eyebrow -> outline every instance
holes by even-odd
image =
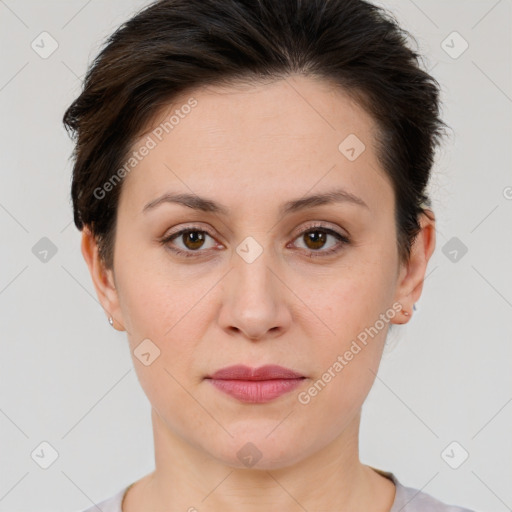
[[[335,203],[345,203],[354,204],[369,209],[368,205],[359,197],[341,188],[323,193],[306,196],[301,198],[288,201],[282,204],[279,210],[280,215],[284,215],[308,208]],[[180,194],[166,193],[161,196],[151,201],[144,206],[143,212],[146,212],[164,203],[172,203],[179,204],[197,210],[228,216],[230,212],[228,208],[210,199],[200,197],[194,194],[178,193]]]

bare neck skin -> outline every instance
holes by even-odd
[[[133,484],[125,495],[122,512],[140,512],[149,510],[159,512],[204,510],[230,512],[261,512],[271,510],[281,510],[285,512],[297,512],[307,510],[335,510],[341,512],[360,510],[371,512],[389,512],[395,497],[395,486],[391,481],[360,462],[358,458],[358,432],[360,415],[346,428],[340,436],[322,450],[286,468],[274,470],[239,469],[228,467],[205,455],[168,430],[158,413],[153,409],[152,414],[156,453],[155,457],[156,467],[155,471]]]

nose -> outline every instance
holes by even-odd
[[[275,262],[270,261],[270,251],[263,251],[254,261],[246,260],[237,254],[233,255],[232,268],[224,280],[221,310],[219,316],[220,327],[232,335],[237,333],[246,338],[253,341],[276,337],[281,335],[288,330],[291,324],[291,313],[288,301],[294,296],[288,289],[279,273],[271,267],[276,267]]]

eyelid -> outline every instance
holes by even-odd
[[[349,239],[349,236],[347,232],[343,233],[341,229],[338,226],[332,225],[326,221],[311,221],[301,226],[292,232],[293,239],[307,231],[314,229],[314,228],[323,229],[327,231],[331,231],[344,238]]]
[[[181,234],[188,231],[203,231],[209,235],[213,238],[217,237],[215,236],[209,227],[202,226],[198,224],[190,224],[192,225],[179,226],[175,231],[171,231],[163,235],[162,239],[168,239],[176,235]]]

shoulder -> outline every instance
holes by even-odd
[[[98,512],[99,509],[103,512],[122,512],[121,504],[125,493],[129,486],[126,486],[119,490],[115,494],[92,506],[79,512]]]
[[[469,509],[444,503],[430,495],[414,488],[404,486],[400,483],[397,487],[397,499],[395,501],[396,511],[407,512],[476,512]],[[395,508],[392,508],[391,512],[395,512]]]
[[[395,498],[390,512],[476,512],[476,511],[461,507],[445,503],[435,498],[429,494],[415,488],[404,486],[396,477],[393,473],[373,468],[379,473],[393,481],[396,488]]]

